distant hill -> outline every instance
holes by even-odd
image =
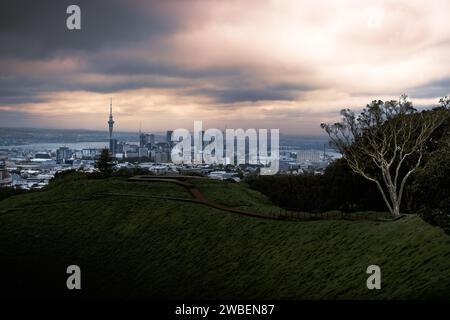
[[[84,130],[78,129],[58,129],[24,128],[0,128],[0,146],[27,145],[39,143],[66,143],[89,142],[98,142],[109,141],[108,133],[105,126],[105,131]],[[115,132],[114,134],[117,139],[125,141],[138,141],[139,137],[137,132]]]
[[[438,228],[430,226],[417,217],[411,216],[392,222],[313,221],[309,222],[275,221],[243,216],[197,204],[147,197],[152,196],[190,198],[190,194],[180,186],[162,182],[145,183],[128,181],[124,178],[113,178],[101,180],[89,179],[81,175],[70,175],[53,182],[44,190],[8,198],[0,202],[0,263],[2,270],[2,294],[10,296],[63,297],[93,298],[98,297],[204,299],[251,299],[411,299],[450,298],[450,237]],[[194,183],[211,200],[234,207],[246,209],[270,210],[275,207],[264,196],[242,184],[207,180]],[[65,289],[66,267],[72,264],[80,265],[82,272],[82,290],[76,293]],[[382,290],[369,291],[366,287],[366,267],[373,264],[380,265],[382,273]]]

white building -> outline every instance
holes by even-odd
[[[209,178],[217,180],[225,180],[233,178],[233,177],[235,174],[231,172],[221,171],[212,171],[208,176]]]
[[[300,163],[319,162],[321,159],[321,152],[317,150],[299,150],[297,154],[297,162]]]

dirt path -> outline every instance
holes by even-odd
[[[193,197],[193,199],[179,198],[160,196],[150,196],[148,197],[177,201],[192,202],[205,205],[220,210],[247,216],[255,217],[272,220],[294,220],[298,221],[319,220],[352,220],[377,221],[379,222],[394,221],[389,219],[371,219],[367,217],[361,217],[346,215],[337,216],[323,215],[317,215],[313,216],[309,214],[293,212],[291,216],[285,215],[271,216],[254,212],[242,210],[224,205],[216,203],[208,199],[200,190],[190,183],[186,182],[187,179],[205,179],[201,177],[183,176],[167,176],[161,177],[140,175],[142,176],[135,176],[128,179],[129,181],[142,182],[167,182],[179,185],[187,189]],[[123,196],[127,196],[124,193]]]
[[[230,207],[213,202],[206,198],[204,194],[197,188],[184,180],[193,177],[187,176],[178,176],[161,178],[157,177],[149,176],[136,176],[128,179],[129,181],[150,182],[167,182],[176,184],[181,186],[187,189],[193,197],[194,199],[175,198],[167,197],[163,197],[159,196],[158,198],[170,200],[182,201],[189,202],[193,202],[211,207],[217,209],[229,212],[236,213],[243,215],[257,217],[265,219],[276,220],[281,220],[281,218],[276,216],[272,216],[264,215],[259,213],[242,210]],[[200,177],[196,177],[194,178],[201,179]]]

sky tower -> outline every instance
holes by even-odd
[[[109,128],[109,139],[112,140],[113,126],[114,124],[112,112],[112,99],[111,97],[110,106],[110,113],[108,122]]]
[[[109,130],[109,149],[112,155],[115,155],[117,146],[117,140],[112,138],[114,137],[112,136],[113,132],[113,126],[114,124],[112,112],[112,99],[111,97],[110,106],[110,113],[108,122]]]

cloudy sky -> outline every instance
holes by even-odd
[[[280,128],[282,133],[318,134],[320,123],[337,120],[339,110],[345,107],[360,108],[375,98],[392,99],[406,92],[417,105],[432,105],[450,92],[450,0],[423,1],[407,0],[384,1],[346,0],[258,0],[224,1],[202,0],[158,1],[130,0],[126,1],[2,0],[0,7],[0,126],[105,129],[110,97],[112,97],[117,130],[124,131],[138,130],[140,123],[145,131],[161,131],[172,128],[191,128],[194,120],[203,120],[205,127]],[[81,31],[69,31],[66,27],[66,7],[77,3],[81,9]]]

